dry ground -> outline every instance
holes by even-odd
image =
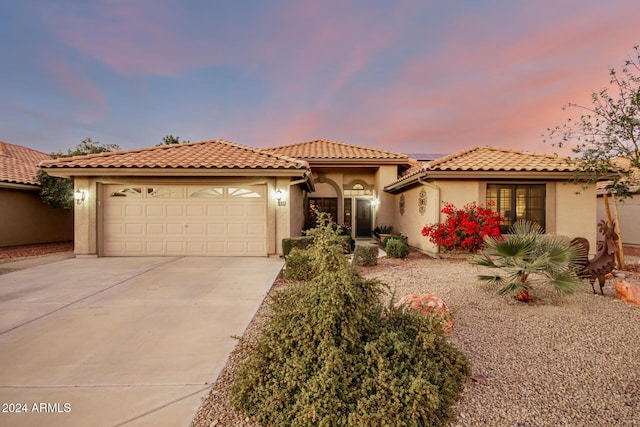
[[[378,278],[393,287],[398,298],[405,294],[434,292],[445,299],[455,314],[456,324],[449,340],[466,355],[472,367],[473,379],[469,380],[455,410],[456,417],[450,423],[454,426],[640,426],[640,307],[629,305],[617,299],[611,283],[606,286],[604,296],[594,296],[587,284],[573,296],[560,296],[545,288],[536,290],[537,300],[534,304],[519,303],[510,298],[496,295],[495,290],[475,279],[481,268],[470,265],[466,259],[432,259],[413,251],[408,260],[381,259],[378,266],[361,269],[364,275]],[[264,316],[268,314],[268,304],[263,304],[193,421],[193,426],[251,426],[256,424],[245,416],[234,411],[228,403],[226,388],[233,377],[236,364],[243,359],[258,335]],[[286,282],[278,280],[273,290],[286,286]]]

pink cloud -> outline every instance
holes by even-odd
[[[142,0],[134,2],[127,0],[99,0],[94,2],[63,6],[52,5],[46,8],[44,18],[53,30],[66,44],[104,64],[122,75],[152,75],[171,76],[191,67],[204,65],[215,61],[221,55],[214,53],[208,55],[201,50],[204,46],[185,37],[180,26],[181,22],[180,3],[171,7],[165,2],[150,0]],[[220,50],[213,40],[209,40],[208,52]]]
[[[79,69],[60,59],[50,59],[45,62],[45,68],[51,73],[54,78],[61,86],[65,93],[73,96],[74,98],[91,105],[91,109],[82,109],[78,114],[78,118],[83,122],[92,122],[100,119],[104,117],[104,113],[109,107],[105,96],[101,89]]]

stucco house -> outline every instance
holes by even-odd
[[[443,221],[445,217],[440,211],[445,201],[460,207],[472,201],[484,205],[491,201],[505,219],[504,232],[518,219],[525,219],[537,222],[549,233],[573,237],[580,236],[588,239],[592,248],[596,248],[596,208],[595,185],[573,182],[575,166],[560,157],[492,147],[472,147],[467,149],[448,155],[414,168],[395,182],[385,187],[385,191],[396,195],[397,213],[395,217],[396,228],[409,236],[410,244],[426,251],[434,252],[438,249],[419,233],[424,225]]]
[[[619,200],[614,198],[607,190],[608,181],[597,182],[597,220],[608,220],[604,198],[607,193],[609,208],[612,216],[615,220],[615,212],[617,209],[621,237],[624,245],[640,247],[640,227],[638,227],[638,220],[640,217],[640,171],[636,168],[630,168],[631,162],[625,158],[619,158],[613,163],[622,170],[630,170],[630,176],[624,179],[629,189],[630,197]]]
[[[353,237],[369,237],[373,227],[382,224],[393,225],[396,231],[407,234],[411,245],[426,251],[438,251],[419,232],[425,224],[439,221],[442,202],[463,203],[495,201],[499,210],[512,219],[525,217],[539,221],[549,232],[586,237],[595,245],[596,229],[595,188],[584,189],[570,182],[574,169],[558,157],[485,147],[476,147],[426,163],[420,163],[404,154],[328,140],[319,140],[265,149],[253,148],[225,141],[212,140],[44,161],[41,165],[49,174],[74,178],[76,191],[84,197],[76,209],[76,255],[81,256],[211,255],[271,256],[281,254],[281,238],[300,235],[310,220],[313,206],[331,213],[335,221],[352,226]]]
[[[69,210],[56,209],[42,202],[39,193],[40,187],[37,177],[40,162],[52,158],[48,154],[25,147],[0,141],[0,247],[68,241],[73,240],[73,212]]]

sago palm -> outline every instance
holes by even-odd
[[[582,248],[571,244],[570,240],[564,236],[546,235],[538,224],[520,220],[513,224],[509,234],[498,238],[487,238],[485,250],[470,261],[474,264],[499,269],[503,272],[492,275],[479,275],[478,279],[500,286],[499,294],[513,294],[517,299],[527,301],[531,300],[529,293],[533,286],[539,284],[547,284],[564,294],[570,294],[582,283],[576,272]]]

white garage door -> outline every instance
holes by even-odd
[[[203,255],[208,256],[267,256],[266,237],[266,185],[245,186],[241,185],[135,185],[104,185],[103,236],[103,250],[105,256]]]

